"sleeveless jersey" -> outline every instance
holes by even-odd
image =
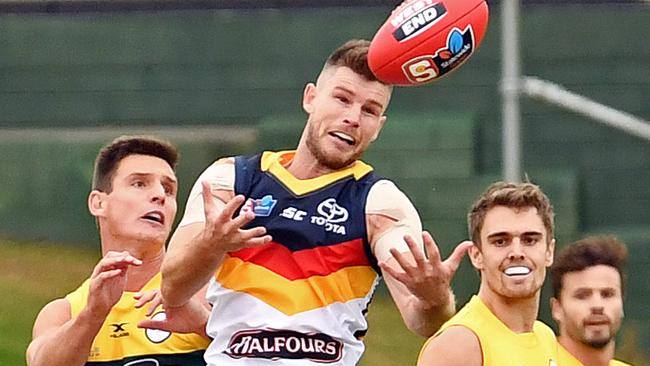
[[[175,365],[192,366],[205,365],[203,355],[209,341],[196,334],[178,334],[158,330],[137,328],[137,322],[146,319],[147,306],[135,309],[134,292],[124,292],[118,303],[113,307],[93,342],[87,365],[118,366],[170,366]],[[71,306],[71,316],[75,318],[86,305],[89,291],[90,280],[86,280],[78,289],[66,296]],[[146,291],[159,288],[161,279],[159,272],[141,290]],[[152,317],[159,319],[164,316],[164,312],[159,311]]]
[[[369,166],[359,160],[351,167],[309,180],[298,180],[283,167],[281,158],[291,158],[293,154],[267,152],[251,157],[235,157],[235,192],[249,198],[241,210],[252,210],[256,216],[249,226],[264,226],[273,241],[260,247],[242,249],[228,254],[212,280],[208,292],[208,299],[214,306],[208,325],[208,334],[214,339],[206,353],[206,359],[210,365],[304,365],[315,364],[352,365],[357,363],[364,349],[362,339],[367,330],[366,311],[379,279],[379,271],[369,246],[366,231],[365,205],[368,191],[377,180]]]
[[[578,360],[568,351],[564,347],[558,343],[558,366],[586,366]],[[628,364],[621,361],[616,360],[612,360],[609,362],[609,366],[632,366]]]
[[[522,333],[515,333],[499,320],[487,307],[478,296],[473,296],[469,302],[454,316],[444,324],[436,334],[427,341],[428,342],[443,331],[452,326],[463,326],[470,329],[479,339],[483,360],[483,366],[517,366],[524,365],[547,366],[557,366],[557,345],[554,333],[548,326],[541,322],[535,321],[532,332]]]

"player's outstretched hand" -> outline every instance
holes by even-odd
[[[181,306],[175,307],[164,307],[165,315],[163,319],[155,320],[151,318],[139,322],[138,327],[143,328],[158,329],[178,333],[195,333],[208,338],[205,330],[210,311],[196,297],[192,297],[188,302]],[[148,311],[147,316],[151,316],[155,308],[160,304],[159,300],[163,300],[157,293],[153,297],[146,293],[141,296],[140,299],[145,299],[152,302],[151,306]],[[136,306],[140,307],[145,304],[140,301]]]
[[[256,227],[248,229],[243,229],[243,227],[255,218],[255,213],[244,209],[238,216],[234,217],[235,212],[244,202],[245,198],[241,195],[236,196],[226,203],[222,210],[217,210],[216,198],[212,194],[209,182],[202,182],[202,193],[206,220],[204,229],[201,234],[203,242],[209,243],[221,251],[226,252],[237,250],[243,248],[252,247],[265,244],[271,241],[271,236],[266,234],[266,229],[263,227]]]
[[[91,274],[87,308],[99,316],[107,316],[111,309],[120,299],[125,288],[127,271],[130,266],[138,266],[142,264],[142,261],[132,256],[129,252],[125,251],[121,252],[109,251],[98,263]]]
[[[379,263],[381,269],[406,286],[410,292],[420,300],[432,307],[445,306],[450,300],[450,286],[452,278],[457,270],[464,255],[473,244],[470,240],[460,243],[446,260],[442,261],[440,255],[439,250],[433,238],[428,232],[424,231],[422,235],[428,256],[422,251],[411,236],[405,234],[404,238],[410,250],[410,253],[400,253],[395,247],[389,251],[397,262],[402,271],[393,268],[384,262]],[[412,256],[412,260],[408,257]]]

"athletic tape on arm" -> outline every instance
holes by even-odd
[[[396,221],[394,225],[379,236],[375,241],[372,247],[375,257],[380,261],[386,261],[391,258],[390,249],[395,248],[400,252],[409,252],[409,249],[403,237],[407,234],[411,236],[423,251],[422,232],[422,225],[418,214],[415,208],[408,198],[393,182],[386,180],[381,180],[374,184],[368,195],[366,210],[366,214],[374,214],[386,216]]]
[[[202,193],[202,186],[201,182],[206,181],[210,182],[212,189],[227,190],[234,190],[235,171],[234,164],[230,163],[225,163],[217,161],[208,167],[199,177],[194,184],[188,198],[183,217],[177,227],[180,227],[199,222],[205,222],[205,217]],[[218,210],[222,210],[226,203],[220,199],[216,199],[216,205]]]

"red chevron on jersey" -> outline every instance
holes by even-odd
[[[261,266],[289,280],[304,279],[313,276],[325,276],[344,268],[352,266],[370,266],[369,261],[364,252],[363,240],[359,238],[332,245],[323,246],[291,252],[288,248],[281,244],[272,242],[265,245],[253,248],[247,248],[230,253],[230,256]]]

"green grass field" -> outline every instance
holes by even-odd
[[[0,241],[0,366],[18,366],[25,365],[24,353],[31,338],[32,323],[41,307],[53,299],[63,296],[74,289],[90,274],[95,263],[99,258],[99,249],[95,250],[58,245],[17,243],[9,241]],[[369,311],[370,330],[366,338],[367,351],[360,365],[364,366],[403,365],[414,365],[420,347],[424,340],[410,333],[404,326],[397,310],[388,296],[376,296]]]
[[[59,245],[26,244],[4,241],[0,241],[0,310],[0,366],[17,366],[25,364],[24,353],[31,336],[32,323],[41,307],[52,299],[63,296],[78,286],[84,278],[90,274],[94,263],[99,257],[99,252]]]

